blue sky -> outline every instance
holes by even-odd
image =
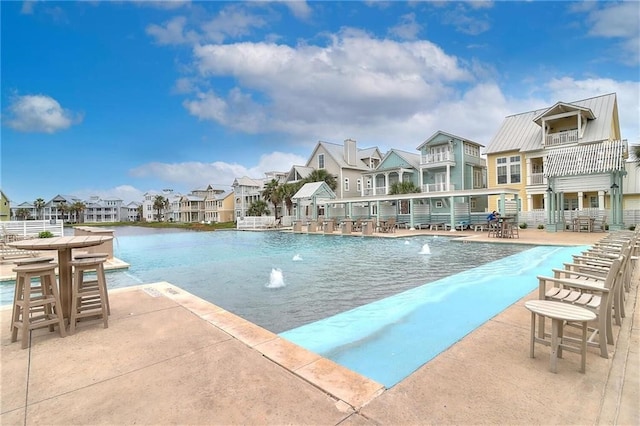
[[[632,143],[640,143],[640,2],[395,2],[311,2],[68,1],[2,2],[1,7],[1,188],[14,204],[64,194],[140,200],[144,192],[169,188],[182,193],[209,185],[230,191],[234,177],[262,178],[267,171],[288,171],[293,164],[304,164],[318,140],[337,143],[351,137],[362,147],[397,148],[412,152],[438,129],[487,145],[507,115],[613,92],[617,93],[622,135]]]

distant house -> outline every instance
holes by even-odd
[[[74,213],[68,209],[69,207],[78,202],[83,202],[83,200],[73,195],[58,194],[46,203],[43,210],[43,220],[70,222],[74,220]]]
[[[264,185],[264,180],[253,179],[245,176],[245,177],[234,179],[233,185],[235,217],[238,218],[243,217],[247,215],[247,211],[254,202],[263,199],[261,195]]]
[[[96,223],[107,222],[112,222],[129,221],[128,210],[124,205],[124,201],[118,198],[113,197],[102,199],[97,196],[92,196],[87,203],[85,203],[86,208],[85,208],[83,221]]]
[[[11,218],[11,210],[10,201],[3,191],[0,190],[0,221],[9,221]]]
[[[174,194],[173,189],[166,189],[161,192],[154,191],[150,191],[144,194],[142,203],[143,211],[141,220],[150,222],[155,221],[161,221],[178,220],[179,216],[179,202],[180,194]],[[156,209],[153,207],[156,197],[159,195],[169,201],[169,208],[161,210],[160,218],[157,217],[158,213]]]
[[[609,209],[609,221],[614,228],[622,225],[622,208],[623,178],[626,174],[625,159],[628,155],[627,141],[621,139],[616,94],[614,93],[573,102],[562,102],[540,109],[506,117],[498,131],[486,149],[488,165],[488,184],[490,188],[505,187],[519,190],[519,210],[528,211],[539,209],[563,211],[594,209],[602,211]],[[490,208],[499,208],[499,200],[495,196],[490,201]]]
[[[132,222],[134,222],[141,221],[140,210],[141,205],[142,207],[142,203],[135,201],[131,201],[133,202],[128,203],[125,207],[127,211],[126,218],[127,216],[127,221]]]

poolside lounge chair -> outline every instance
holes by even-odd
[[[625,257],[622,255],[613,261],[605,277],[577,271],[554,269],[555,277],[538,276],[539,284],[539,300],[552,300],[581,306],[595,313],[597,323],[589,329],[592,333],[588,340],[587,345],[599,347],[602,358],[608,358],[608,352],[607,343],[614,344],[612,325],[612,306],[613,298],[621,267]],[[540,318],[539,332],[544,334],[544,318]],[[553,287],[547,289],[547,283],[552,283]]]
[[[5,261],[3,260],[26,258],[31,257],[35,257],[39,255],[39,252],[35,251],[18,249],[9,247],[0,248],[0,260]]]

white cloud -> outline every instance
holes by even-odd
[[[418,110],[435,108],[443,98],[449,98],[453,92],[452,85],[473,81],[471,73],[459,64],[457,58],[446,54],[437,46],[427,41],[400,42],[376,39],[360,31],[348,29],[330,39],[330,44],[324,47],[304,45],[293,47],[268,43],[242,43],[195,46],[194,51],[195,66],[202,78],[233,77],[240,85],[226,93],[214,93],[208,90],[199,92],[196,97],[185,101],[184,105],[190,113],[204,120],[212,120],[237,130],[247,132],[279,132],[298,138],[314,135],[325,137],[341,129],[395,126],[398,122],[407,122]]]
[[[602,8],[589,10],[587,21],[590,26],[589,35],[596,37],[613,38],[621,39],[617,49],[612,49],[614,52],[619,51],[618,60],[627,65],[637,67],[640,60],[640,3],[636,1],[627,1],[616,3],[605,3]]]
[[[271,171],[288,171],[292,165],[298,165],[306,163],[306,159],[295,154],[279,152],[274,152],[260,156],[257,165],[247,166],[235,163],[231,164],[219,161],[208,163],[199,162],[165,163],[154,162],[142,165],[130,170],[130,176],[137,178],[151,178],[161,181],[169,186],[176,186],[188,191],[211,184],[217,188],[229,190],[235,178],[246,176],[253,178],[263,178],[265,173]]]
[[[402,39],[409,40],[415,40],[422,28],[422,26],[416,22],[416,18],[415,13],[410,13],[400,17],[400,23],[397,25],[389,29],[389,33],[393,35]]]
[[[294,0],[292,1],[285,1],[284,3],[290,10],[294,16],[298,18],[303,20],[307,20],[311,16],[312,12],[311,8],[308,4],[306,0]]]
[[[188,20],[183,16],[177,16],[161,25],[151,24],[146,27],[146,33],[154,37],[157,43],[163,45],[174,45],[186,43],[192,43],[198,40],[198,36],[192,31],[185,31],[185,26]]]
[[[71,112],[62,108],[60,104],[54,99],[45,95],[27,95],[15,97],[7,109],[8,111],[7,118],[3,120],[7,125],[15,130],[26,132],[38,132],[53,133],[67,128],[82,121],[82,115]]]

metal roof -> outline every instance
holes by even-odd
[[[498,131],[485,150],[485,154],[491,154],[512,151],[529,152],[543,149],[542,140],[542,129],[535,121],[540,116],[560,106],[571,105],[592,113],[595,119],[589,121],[586,127],[582,138],[582,142],[596,142],[610,139],[612,130],[614,117],[617,113],[616,100],[616,94],[613,93],[569,103],[556,103],[554,106],[514,115],[506,117]]]
[[[618,170],[624,170],[626,146],[626,141],[606,141],[606,142],[575,146],[551,150],[549,151],[545,168],[545,176],[550,177],[594,174],[607,173]]]
[[[323,180],[319,182],[315,182],[309,183],[304,184],[300,189],[291,199],[310,199],[316,197],[335,199],[336,197],[335,193],[331,189]]]

